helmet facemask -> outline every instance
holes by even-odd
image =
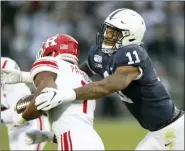
[[[43,48],[41,47],[36,56],[36,60],[42,57],[44,52]]]
[[[36,56],[36,60],[42,57],[43,57],[44,51],[45,50],[41,47]],[[54,50],[54,51],[47,54],[46,56],[50,56],[54,57],[56,53],[56,50]]]
[[[96,42],[99,48],[105,53],[114,53],[118,48],[122,47],[122,42],[123,38],[124,38],[130,35],[130,32],[127,30],[122,30],[115,27],[108,23],[105,22],[101,24],[99,31],[97,34]],[[124,37],[123,35],[124,32]]]

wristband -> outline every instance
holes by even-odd
[[[21,82],[26,83],[33,83],[33,81],[30,75],[30,72],[26,72],[22,71],[21,74],[21,78],[22,76]]]
[[[62,95],[60,96],[61,98],[61,102],[67,102],[76,100],[76,93],[73,89],[69,89],[63,90],[60,89],[59,91],[61,91],[62,93],[59,92],[59,95]],[[58,103],[60,103],[59,101]]]

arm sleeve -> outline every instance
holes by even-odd
[[[58,64],[56,58],[54,57],[44,57],[42,58],[41,58],[36,61],[35,61],[31,67],[30,74],[32,79],[34,79],[37,74],[41,72],[46,71],[52,72],[57,74],[59,70]]]

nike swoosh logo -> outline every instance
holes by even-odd
[[[164,145],[166,146],[170,145],[172,142],[171,142],[167,144]]]
[[[54,93],[54,94],[51,100],[52,101],[56,94],[55,90]]]

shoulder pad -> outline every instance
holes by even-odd
[[[121,48],[116,52],[114,60],[115,64],[115,69],[121,66],[133,66],[138,67],[139,71],[140,69],[140,74],[136,79],[136,80],[140,79],[143,75],[143,71],[144,69],[147,64],[148,55],[144,48],[142,46],[135,44],[131,44],[133,45],[129,45]]]
[[[37,74],[41,72],[46,71],[57,73],[58,73],[59,68],[58,65],[57,59],[54,57],[43,57],[35,61],[31,67],[30,72],[30,74],[33,80],[34,78]]]
[[[118,50],[115,55],[115,59],[113,59],[117,62],[116,63],[117,66],[128,65],[138,66],[142,66],[143,62],[147,59],[148,55],[144,48],[136,44],[131,44],[133,45],[130,45],[123,47],[119,49]]]

